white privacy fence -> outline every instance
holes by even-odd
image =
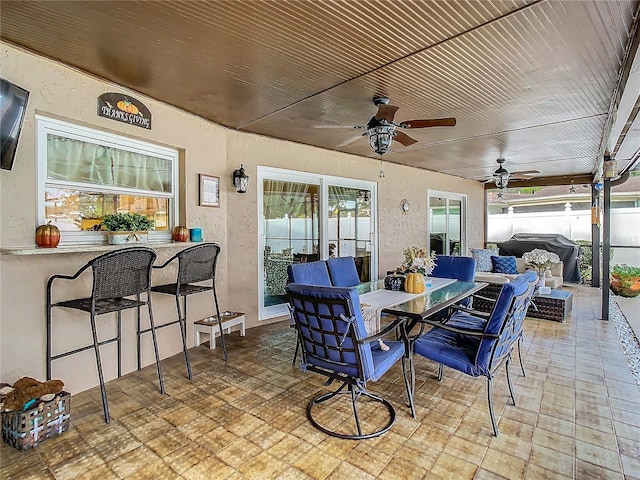
[[[574,241],[579,240],[591,241],[591,210],[568,210],[563,212],[544,212],[522,213],[492,214],[488,215],[487,242],[494,243],[508,240],[515,233],[558,233]],[[626,247],[640,247],[640,208],[616,208],[611,211],[611,245],[616,246],[614,256],[614,263],[627,263],[633,265],[640,265],[640,248],[622,248]]]
[[[266,245],[271,247],[273,253],[281,253],[284,249],[292,248],[292,252],[313,253],[319,248],[317,231],[313,232],[311,219],[297,218],[266,219],[264,227]],[[369,217],[363,217],[356,219],[350,215],[340,218],[340,238],[345,239],[356,239],[360,241],[357,246],[362,247],[370,241],[371,222]],[[355,241],[342,240],[339,251],[342,256],[349,255],[356,256]],[[328,242],[338,238],[338,218],[328,218],[328,225]]]

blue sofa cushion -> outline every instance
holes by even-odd
[[[516,260],[515,256],[491,256],[491,259],[493,268],[493,272],[497,273],[512,274],[518,274],[516,264]]]

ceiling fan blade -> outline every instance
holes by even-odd
[[[340,148],[348,145],[365,136],[366,136],[366,133],[361,133],[363,134],[358,134],[352,137],[337,145],[336,146],[335,148]]]
[[[455,118],[449,117],[450,118],[434,119],[426,119],[410,120],[402,122],[399,126],[402,128],[422,128],[442,126],[455,126],[457,122]]]
[[[355,126],[351,125],[316,125],[312,127],[314,128],[325,129],[363,129],[367,127],[364,125]]]
[[[529,170],[525,171],[520,171],[512,172],[511,175],[533,175],[538,174],[541,172],[538,170]]]
[[[417,140],[414,139],[409,136],[403,132],[400,132],[396,131],[396,135],[394,136],[394,140],[399,142],[400,143],[404,146],[408,146],[417,143]]]
[[[378,111],[375,116],[375,120],[380,120],[384,119],[391,123],[393,121],[395,114],[399,108],[399,107],[391,105],[386,105],[378,105]]]

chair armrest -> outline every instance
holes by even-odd
[[[471,298],[477,298],[488,302],[495,303],[497,300],[497,298],[494,298],[486,297],[482,295],[475,294],[471,296],[473,297]]]
[[[86,264],[78,270],[75,274],[71,275],[56,274],[51,276],[48,281],[47,288],[50,288],[51,285],[54,279],[63,279],[72,280],[78,278],[82,272],[84,272],[88,267],[89,269],[90,264]]]
[[[403,317],[399,317],[376,334],[363,338],[357,340],[357,343],[362,344],[369,343],[377,340],[381,338],[395,330],[406,322],[406,319]],[[401,331],[405,331],[402,328]]]
[[[81,273],[82,273],[92,265],[88,262],[75,273],[76,274],[70,275],[56,274],[49,277],[47,284],[47,305],[51,305],[51,295],[52,285],[54,280],[59,279],[73,280],[79,277]]]
[[[453,305],[448,307],[448,308],[477,316],[487,318],[491,317],[489,312],[484,312],[475,310],[471,308],[469,308],[462,306],[457,305]],[[448,317],[447,320],[449,319]]]
[[[178,257],[178,253],[167,260],[161,265],[153,265],[152,268],[155,269],[161,269],[165,267],[174,260]]]
[[[554,263],[549,270],[552,276],[557,277],[563,278],[563,263],[562,261]]]

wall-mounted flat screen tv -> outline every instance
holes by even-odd
[[[0,130],[1,154],[0,167],[3,169],[11,170],[13,165],[19,136],[23,121],[29,96],[29,92],[0,77]]]

